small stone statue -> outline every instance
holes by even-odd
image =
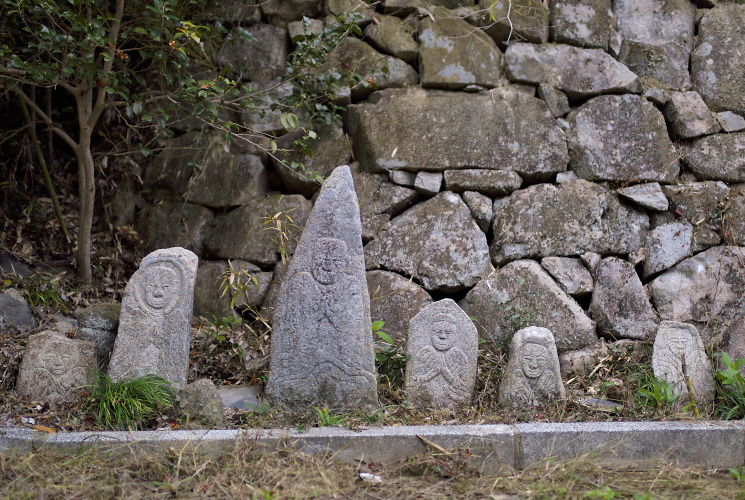
[[[527,327],[515,333],[510,345],[510,356],[503,381],[500,387],[499,396],[500,403],[538,406],[558,400],[566,400],[565,391],[561,378],[559,361],[554,337],[550,330],[540,327]]]
[[[432,404],[436,407],[452,407],[470,404],[476,376],[478,348],[478,333],[471,320],[453,300],[445,299],[426,306],[411,320],[408,333],[406,379],[405,388],[409,402],[424,404]]]

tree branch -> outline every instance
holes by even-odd
[[[78,154],[78,143],[63,130],[53,125],[53,120],[27,96],[23,90],[19,87],[15,87],[13,90],[21,100],[31,107],[44,123],[48,126],[71,147],[77,156]]]
[[[124,8],[125,0],[116,0],[116,11],[114,15],[115,21],[113,21],[110,30],[111,43],[109,49],[109,58],[104,62],[103,69],[103,74],[108,75],[111,71],[114,61],[116,44],[118,40],[119,33],[124,12]],[[88,124],[92,128],[98,120],[105,107],[106,87],[103,86],[99,88],[95,103],[90,116]]]

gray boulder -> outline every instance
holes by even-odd
[[[485,233],[487,233],[491,225],[493,216],[493,206],[491,198],[478,192],[472,191],[466,191],[461,193],[461,197],[470,210],[472,216],[481,230]]]
[[[365,242],[377,236],[383,229],[390,219],[412,205],[419,199],[419,194],[415,190],[393,184],[386,181],[384,175],[359,172],[359,165],[352,165],[351,169],[356,193],[359,200],[363,233],[362,237]]]
[[[450,192],[442,192],[436,196],[415,206],[392,220],[387,231],[379,237],[379,262],[383,267],[413,277],[422,283],[425,289],[452,292],[472,286],[491,272],[486,237],[474,221],[467,206],[457,194]]]
[[[179,413],[184,420],[186,428],[194,427],[225,428],[227,424],[221,397],[214,383],[207,379],[201,379],[187,385],[176,394],[176,401]]]
[[[420,45],[419,52],[419,64],[422,87],[460,90],[469,85],[478,85],[488,89],[499,85],[501,78],[501,63],[502,53],[491,38],[465,21],[455,16],[447,9],[435,9],[433,17],[427,17],[420,23],[419,36]]]
[[[293,253],[297,238],[311,210],[311,203],[300,195],[274,195],[257,201],[253,204],[240,207],[232,211],[217,221],[205,242],[205,248],[212,257],[219,259],[242,259],[264,266],[273,266],[280,258],[281,245],[285,246],[284,250],[288,255]],[[280,231],[268,220],[280,213],[291,218],[291,222],[285,217],[279,217],[281,223],[284,243],[280,244]]]
[[[400,170],[389,170],[389,178],[391,182],[397,185],[413,188],[415,184],[416,180],[416,173]]]
[[[659,272],[670,268],[685,258],[691,256],[692,252],[694,230],[692,225],[687,222],[674,222],[658,226],[648,233],[645,244],[645,256],[643,276],[645,279]]]
[[[75,315],[78,323],[78,332],[76,339],[93,342],[96,346],[97,360],[98,367],[105,370],[108,364],[117,334],[121,309],[121,304],[115,303],[104,303],[100,304],[94,304],[82,310]]]
[[[23,296],[15,289],[10,288],[4,291],[0,296],[0,330],[10,332],[19,333],[27,331],[37,326],[37,321],[34,317]]]
[[[706,245],[704,249],[719,243],[722,230],[722,212],[727,203],[730,194],[730,190],[727,185],[720,181],[707,181],[665,186],[661,187],[669,201],[671,210],[694,226],[694,252],[699,251],[701,245]]]
[[[675,137],[682,139],[690,139],[719,132],[721,128],[717,119],[707,106],[699,94],[694,91],[687,92],[672,92],[664,107],[664,115]]]
[[[445,188],[447,190],[460,193],[464,191],[476,191],[484,194],[488,196],[504,196],[520,188],[524,180],[515,172],[508,170],[464,169],[462,170],[448,170],[444,172]]]
[[[583,296],[592,293],[594,285],[592,276],[589,271],[578,258],[559,257],[546,257],[541,260],[541,265],[557,282],[563,291],[572,296]]]
[[[253,108],[242,111],[241,116],[241,123],[252,132],[262,134],[280,133],[285,130],[281,122],[282,108],[271,109],[273,105],[279,102],[284,98],[293,94],[293,85],[289,82],[283,84],[278,80],[267,80],[258,82],[250,82],[246,85],[253,93],[251,97]]]
[[[311,18],[320,13],[322,3],[321,0],[267,0],[260,3],[262,12],[273,24],[282,25],[294,21],[298,21],[306,17]]]
[[[659,183],[655,182],[648,183],[640,184],[618,189],[617,193],[623,197],[642,207],[652,211],[668,211],[669,203],[663,192]]]
[[[729,134],[718,134],[697,139],[691,143],[682,145],[683,163],[693,172],[702,179],[730,182],[745,182],[745,155],[741,154],[745,147],[745,132]]]
[[[562,291],[556,283],[537,262],[529,260],[512,262],[497,270],[473,287],[459,304],[467,314],[473,318],[481,337],[499,344],[508,339],[517,331],[527,326],[539,326],[551,329],[555,332],[556,344],[560,351],[575,350],[597,342],[594,324],[575,300]]]
[[[200,205],[182,202],[172,202],[164,201],[155,205],[149,206],[138,213],[135,223],[135,228],[144,246],[145,251],[153,251],[159,249],[180,246],[193,251],[198,255],[202,255],[204,242],[208,235],[213,218],[211,210]]]
[[[231,304],[231,294],[229,290],[223,296],[222,291],[224,275],[229,268],[237,275],[235,283],[246,286],[246,292],[237,294],[234,307],[256,309],[261,305],[269,287],[272,277],[272,272],[264,272],[258,267],[249,262],[238,260],[229,261],[201,261],[198,268],[194,291],[193,315],[207,317],[212,314],[219,319],[232,314]]]
[[[722,342],[720,348],[722,352],[727,353],[730,358],[733,362],[745,357],[745,315],[734,321],[732,324],[727,327],[722,336]],[[745,375],[745,366],[740,368],[740,373]],[[723,369],[724,367],[719,368]]]
[[[731,133],[734,132],[739,132],[745,130],[745,117],[728,111],[717,113],[717,118],[723,131]]]
[[[654,337],[658,321],[645,292],[642,284],[632,264],[614,257],[610,257],[602,260],[594,274],[595,284],[592,299],[589,310],[593,318],[597,323],[599,333],[615,340],[621,338],[640,339],[650,339]]]
[[[418,171],[416,177],[414,187],[416,191],[425,196],[432,196],[438,193],[442,185],[443,177],[443,172],[436,172]]]
[[[603,347],[605,343],[601,342],[591,345],[579,350],[566,352],[559,354],[560,373],[562,377],[566,377],[572,373],[584,373],[594,368],[607,353],[607,349]]]
[[[700,23],[696,47],[691,56],[691,78],[693,87],[713,111],[729,111],[745,116],[745,101],[742,97],[745,93],[745,60],[742,56],[745,51],[745,32],[741,29],[745,22],[745,5],[732,3],[728,3],[717,6],[706,13]]]
[[[611,0],[551,0],[550,5],[550,41],[558,43],[562,43],[587,48],[595,48],[607,51],[611,25],[615,26],[615,20],[612,16]]]
[[[558,128],[546,104],[540,100],[510,89],[501,89],[475,94],[409,89],[376,93],[367,103],[349,107],[348,125],[356,156],[365,171],[377,172],[394,169],[404,169],[412,172],[422,170],[443,170],[463,168],[502,169],[507,167],[526,178],[546,178],[557,172],[566,171],[567,155],[563,132]]]
[[[548,41],[549,31],[549,10],[543,3],[529,0],[497,0],[488,5],[488,10],[483,8],[475,13],[474,22],[478,25],[492,38],[500,44],[517,41],[525,41],[535,43],[544,43]]]
[[[462,6],[465,7],[470,7],[476,4],[476,0],[386,0],[384,7],[384,14],[392,14],[401,17],[407,16],[415,12],[421,11],[426,12],[430,10],[434,7],[440,6],[452,10],[457,9]]]
[[[251,27],[245,29],[251,34],[251,41],[237,35],[230,36],[223,45],[218,55],[218,61],[220,65],[229,67],[239,76],[250,81],[263,81],[278,77],[286,72],[285,66],[289,50],[289,37],[286,28],[262,24]],[[262,5],[262,9],[265,13],[266,6]]]
[[[696,7],[687,0],[674,0],[663,2],[656,0],[618,0],[613,2],[613,12],[617,20],[617,29],[623,40],[620,53],[619,60],[637,74],[656,80],[669,87],[676,89],[683,89],[691,85],[688,70],[689,56],[693,47],[695,15]]]
[[[261,18],[261,11],[256,0],[227,0],[222,2],[223,10],[223,14],[226,21],[238,25],[250,25],[259,22]]]
[[[207,147],[207,141],[199,132],[192,132],[167,140],[163,145],[163,151],[152,159],[145,170],[144,178],[145,196],[149,199],[156,199],[178,201],[187,191],[192,177],[201,166]]]
[[[723,216],[723,232],[726,241],[738,245],[745,245],[745,184],[732,185],[730,192],[730,197],[731,203],[727,210]]]
[[[413,22],[409,21],[404,21],[397,17],[381,15],[383,16],[376,16],[377,23],[371,23],[365,31],[365,38],[374,48],[383,53],[391,55],[412,65],[416,63],[418,55],[419,47],[414,38],[417,32],[417,30]]]
[[[633,95],[601,96],[589,101],[579,109],[569,115],[568,120],[571,126],[567,136],[569,148],[569,166],[580,178],[595,181],[650,181],[671,182],[679,173],[678,156],[669,137],[663,116],[652,104],[642,97]]]
[[[505,53],[505,74],[509,80],[537,84],[548,84],[564,92],[570,100],[578,100],[602,94],[626,92],[639,93],[640,87],[637,76],[625,66],[600,49],[584,49],[567,45],[555,44],[536,45],[525,43],[514,43],[509,46]]]
[[[493,264],[500,265],[511,260],[529,257],[539,258],[558,255],[577,256],[587,252],[622,254],[631,253],[642,247],[645,234],[649,227],[649,218],[643,210],[620,203],[616,195],[600,186],[584,180],[577,180],[564,183],[557,187],[549,184],[539,184],[514,192],[494,215],[493,232],[494,238],[490,248]]]
[[[406,341],[410,320],[433,300],[425,290],[410,280],[392,272],[376,270],[367,272],[366,277],[370,299],[371,315],[372,321],[384,321],[382,330],[389,335],[396,341]]]
[[[562,117],[571,111],[569,104],[567,95],[563,92],[550,85],[542,83],[538,87],[538,97],[546,102],[553,115],[557,118]]]

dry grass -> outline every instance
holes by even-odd
[[[498,498],[502,495],[513,495],[521,499],[582,498],[639,498],[670,499],[685,498],[728,499],[745,498],[744,484],[728,471],[708,471],[657,464],[634,470],[609,470],[597,466],[588,458],[560,462],[548,461],[523,471],[494,474],[482,474],[470,466],[466,455],[422,455],[404,462],[383,466],[375,464],[344,464],[327,457],[311,457],[290,451],[261,454],[247,447],[237,447],[232,451],[219,456],[202,454],[197,450],[171,450],[134,457],[124,449],[116,453],[93,449],[83,450],[73,455],[64,455],[48,450],[0,455],[0,498],[68,499],[143,498],[275,499],[298,498],[337,499],[465,499]],[[364,482],[359,477],[360,468],[383,478],[381,483]]]

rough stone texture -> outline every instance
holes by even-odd
[[[601,96],[589,101],[577,111],[570,114],[568,120],[571,126],[567,136],[569,151],[569,167],[581,178],[594,181],[652,181],[671,182],[679,173],[678,156],[669,137],[663,116],[652,104],[642,97],[633,95]]]
[[[669,201],[671,210],[694,226],[694,252],[697,251],[696,240],[710,242],[708,246],[716,245],[720,242],[717,233],[721,231],[722,224],[721,215],[723,209],[728,203],[728,198],[731,190],[721,181],[708,181],[706,182],[695,182],[686,184],[663,186],[663,191]]]
[[[19,395],[30,400],[45,402],[53,406],[62,403],[74,403],[80,394],[82,386],[91,384],[96,377],[96,348],[93,342],[70,339],[56,332],[47,331],[29,336],[16,384],[16,390]]]
[[[698,405],[708,406],[713,403],[716,388],[709,360],[705,352],[703,343],[696,327],[690,324],[671,321],[662,321],[654,342],[652,362],[654,376],[675,385],[673,392],[682,395],[676,404],[684,406],[690,403],[686,377],[690,377],[695,399]]]
[[[114,382],[142,377],[149,374],[160,376],[178,388],[186,385],[189,357],[193,294],[198,262],[197,256],[185,249],[176,247],[152,252],[143,259],[139,269],[132,277],[125,288],[118,332],[108,368],[108,375]]]
[[[682,89],[691,84],[688,72],[688,61],[693,45],[696,7],[687,0],[613,0],[613,12],[617,20],[617,29],[623,40],[619,60],[639,75],[656,80],[671,88]]]
[[[230,315],[234,312],[230,307],[231,297],[230,292],[223,295],[221,290],[224,273],[230,268],[238,275],[235,282],[247,286],[246,293],[241,293],[236,296],[235,307],[242,309],[247,308],[255,309],[260,306],[268,290],[272,277],[272,272],[262,272],[260,268],[249,262],[238,260],[226,261],[201,261],[198,267],[194,290],[193,315],[208,317],[212,313],[219,319]]]
[[[319,139],[310,141],[309,150],[310,154],[292,150],[294,141],[303,137],[305,130],[299,129],[278,139],[276,143],[280,151],[271,156],[271,160],[287,191],[293,194],[300,194],[310,197],[320,188],[320,184],[309,176],[309,172],[315,172],[325,178],[339,165],[347,164],[351,156],[351,152],[342,127],[328,124],[320,124],[313,127]],[[298,162],[304,164],[305,170],[294,169],[289,166],[291,162]]]
[[[390,181],[395,184],[407,187],[414,187],[416,178],[416,173],[400,170],[390,170],[389,175]]]
[[[257,4],[257,0],[227,0],[221,3],[223,4],[225,20],[236,25],[250,25],[260,21],[261,17],[261,11]]]
[[[260,3],[263,14],[274,24],[284,24],[292,21],[296,21],[300,20],[304,17],[312,17],[320,12],[321,4],[321,0],[267,0]]]
[[[453,10],[463,6],[472,6],[476,4],[476,0],[386,0],[384,7],[384,13],[389,14],[393,14],[400,17],[407,16],[422,9],[426,11],[438,6]]]
[[[354,13],[362,17],[356,22],[362,26],[372,21],[374,12],[374,6],[368,3],[364,0],[326,0],[325,2],[326,11],[331,15],[337,17],[345,14]]]
[[[363,256],[359,208],[349,167],[341,165],[325,181],[299,242],[282,285],[274,322],[269,377],[266,390],[268,396],[281,404],[306,407],[308,402],[324,403],[334,408],[356,408],[377,405],[377,380],[370,326],[370,308]]]
[[[536,261],[522,260],[507,264],[476,285],[459,304],[465,312],[473,318],[481,337],[489,339],[498,344],[511,336],[514,332],[526,326],[539,326],[551,329],[554,333],[559,350],[563,351],[580,349],[597,341],[593,323],[576,301],[567,295],[541,267]]]
[[[135,229],[143,242],[145,251],[149,251],[176,246],[182,246],[198,254],[202,253],[204,242],[211,225],[213,218],[212,212],[207,208],[191,203],[164,201],[158,204],[146,207],[138,214],[135,224]]]
[[[567,399],[562,381],[556,343],[551,330],[541,327],[531,326],[522,329],[515,333],[510,344],[510,355],[502,382],[499,389],[499,403],[525,406],[540,406]]]
[[[469,404],[471,400],[476,378],[478,350],[478,333],[472,321],[452,299],[444,299],[428,305],[412,318],[408,331],[405,391],[407,395],[407,400],[420,405],[433,405],[437,407],[455,407]]]
[[[682,139],[690,139],[719,132],[721,128],[716,117],[709,109],[699,94],[693,90],[688,92],[672,92],[664,108],[665,118],[675,137]]]
[[[728,209],[723,216],[723,231],[726,242],[745,246],[745,184],[732,185],[730,192],[730,197],[731,203]]]
[[[0,295],[0,331],[7,332],[24,332],[33,328],[38,324],[22,295],[15,289],[9,288]]]
[[[623,197],[646,209],[654,211],[664,211],[668,210],[669,205],[668,201],[663,192],[659,183],[655,182],[640,184],[618,189],[617,193]]]
[[[260,313],[261,317],[268,322],[273,324],[273,318],[276,308],[282,282],[284,281],[289,263],[289,259],[285,264],[280,260],[275,266],[271,281],[266,294],[262,303],[262,307]]]
[[[470,210],[472,216],[481,230],[485,233],[487,233],[491,225],[493,216],[492,199],[478,192],[472,191],[466,191],[461,193],[461,197]]]
[[[218,56],[219,64],[232,68],[236,74],[247,80],[254,81],[269,80],[284,74],[286,70],[285,66],[289,50],[289,38],[286,28],[267,25],[259,25],[245,29],[253,36],[250,41],[236,35],[227,40],[223,45]],[[266,5],[261,5],[265,13]]]
[[[603,356],[604,347],[602,343],[597,343],[579,350],[566,352],[559,354],[560,373],[562,377],[566,377],[571,373],[582,373],[591,370],[596,366]]]
[[[745,182],[745,140],[745,132],[728,134],[718,134],[697,139],[691,143],[682,145],[683,163],[693,172],[702,179],[730,182]]]
[[[601,94],[626,92],[637,93],[641,91],[637,76],[625,66],[600,49],[584,49],[567,45],[555,44],[536,45],[525,43],[510,44],[505,53],[505,74],[509,80],[537,84],[548,84],[564,92],[570,100],[584,99]]]
[[[293,91],[293,87],[291,83],[287,83],[281,84],[279,80],[267,80],[265,81],[248,83],[247,87],[255,93],[252,97],[254,108],[253,110],[246,110],[241,113],[241,121],[244,126],[256,133],[267,134],[274,133],[281,134],[285,129],[281,123],[282,108],[272,110],[271,106],[285,97],[292,95]]]
[[[145,196],[150,199],[163,199],[177,201],[186,193],[195,170],[195,164],[200,166],[206,150],[206,141],[199,132],[191,132],[169,140],[163,144],[163,151],[152,159],[145,170],[144,180]]]
[[[476,191],[484,194],[488,196],[500,196],[507,195],[521,187],[523,180],[516,172],[507,170],[465,169],[463,170],[449,170],[444,172],[445,189],[453,192]]]
[[[724,332],[722,336],[722,342],[720,346],[721,352],[727,353],[733,362],[745,357],[745,316],[742,316],[731,324]],[[745,366],[741,366],[739,370],[741,374],[745,374]],[[720,358],[720,369],[724,369],[723,365]]]
[[[493,228],[494,239],[490,249],[494,265],[525,257],[576,256],[588,252],[621,254],[634,252],[643,245],[644,236],[649,226],[648,216],[640,209],[622,204],[614,194],[600,186],[584,180],[566,182],[557,187],[549,184],[538,184],[513,193],[499,211],[495,210]]]
[[[443,181],[443,172],[433,172],[419,171],[416,176],[414,187],[416,191],[426,196],[433,196],[439,192]]]
[[[472,286],[492,271],[486,238],[473,219],[468,208],[458,195],[451,192],[444,192],[415,206],[392,220],[387,231],[379,237],[379,262],[383,267],[413,277],[422,283],[425,289],[451,292]]]
[[[117,303],[103,303],[101,304],[94,304],[82,310],[76,314],[76,319],[78,323],[78,332],[75,338],[81,340],[93,342],[96,346],[97,362],[99,368],[104,369],[107,367],[117,334],[121,309],[121,304]]]
[[[410,320],[423,308],[432,302],[432,299],[426,291],[411,281],[395,273],[384,271],[368,271],[366,276],[370,300],[372,321],[384,321],[382,330],[397,341],[405,341],[409,327]]]
[[[391,55],[400,59],[411,65],[416,63],[418,55],[419,47],[414,38],[417,32],[416,28],[412,22],[406,22],[397,17],[380,15],[375,17],[378,22],[370,24],[365,32],[365,39],[376,49],[383,53]]]
[[[745,130],[745,117],[736,114],[729,111],[717,113],[717,118],[723,131],[731,133]]]
[[[742,260],[745,256],[745,248],[733,246],[722,246],[709,249],[683,261],[654,279],[648,286],[652,301],[661,319],[689,323],[693,323],[706,337],[717,324],[724,324],[739,314],[744,305],[745,269],[742,265]]]
[[[332,52],[327,55],[321,70],[326,70],[334,68],[340,71],[355,71],[360,77],[361,82],[351,88],[351,97],[354,102],[365,99],[376,89],[397,88],[417,84],[419,79],[415,70],[403,61],[394,57],[381,54],[361,40],[353,37],[346,37]],[[375,85],[365,87],[362,82],[369,82],[370,78]],[[387,71],[382,70],[387,67]]]
[[[538,86],[538,97],[546,102],[553,115],[557,118],[564,116],[572,110],[569,106],[568,98],[565,93],[548,84],[543,83]]]
[[[179,413],[184,420],[186,427],[201,426],[212,428],[225,428],[227,425],[227,421],[224,411],[222,400],[216,386],[211,380],[205,379],[199,379],[177,392],[176,399]]]
[[[728,3],[717,6],[706,13],[699,25],[697,45],[691,56],[691,79],[693,87],[713,111],[730,111],[741,115],[745,115],[745,61],[742,55],[745,51],[745,33],[742,28],[745,24],[745,5]]]
[[[430,170],[444,170],[458,168],[510,169],[527,178],[548,177],[555,173],[566,170],[567,156],[564,136],[544,102],[513,90],[500,88],[493,91],[473,94],[413,89],[377,93],[369,103],[349,107],[348,127],[353,140],[355,154],[363,170],[376,172],[383,169]]]
[[[490,12],[485,9],[479,12],[479,16],[477,22],[489,36],[499,43],[505,43],[509,41],[525,41],[535,43],[546,43],[549,35],[549,11],[543,3],[535,0],[514,0],[510,2],[506,0],[497,0],[493,5],[489,4],[494,20],[490,16]]]
[[[589,310],[593,318],[597,323],[599,333],[614,340],[619,338],[642,339],[653,339],[657,327],[658,321],[640,280],[632,264],[615,257],[610,257],[602,260],[595,272],[595,284],[592,299]]]
[[[654,104],[661,107],[665,105],[668,99],[668,92],[658,87],[650,87],[643,92],[642,96]]]
[[[292,224],[285,218],[280,218],[288,233],[287,252],[291,254],[295,247],[295,241],[306,221],[311,208],[311,203],[300,195],[273,195],[246,206],[235,209],[217,221],[205,243],[205,247],[211,256],[220,259],[243,259],[262,266],[273,266],[280,258],[280,250],[276,226],[265,224],[267,218],[281,212],[291,217]]]
[[[647,234],[645,245],[645,257],[643,275],[645,279],[659,272],[670,268],[685,258],[691,256],[694,232],[692,224],[685,222],[674,222],[657,226]]]
[[[499,85],[501,78],[501,62],[502,54],[494,41],[487,35],[445,9],[435,9],[433,17],[425,17],[419,27],[419,67],[422,87],[458,90],[473,84],[488,88]]]
[[[541,265],[557,282],[563,291],[572,296],[582,296],[593,292],[593,279],[591,274],[578,258],[558,257],[546,257],[541,260]]]
[[[610,0],[551,0],[550,5],[550,40],[557,43],[561,43],[588,48],[602,49],[607,51],[611,25],[615,25],[615,20],[612,16]]]

